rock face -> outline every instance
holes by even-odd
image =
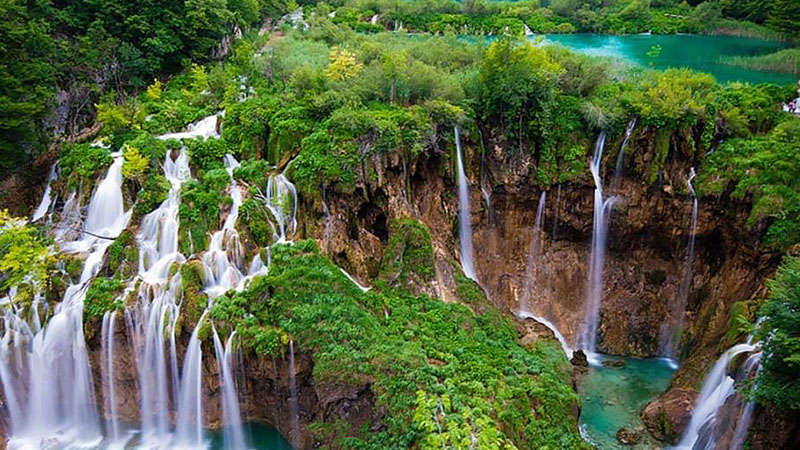
[[[690,422],[694,404],[698,395],[696,391],[689,389],[682,389],[678,388],[667,391],[645,407],[641,414],[641,418],[647,429],[653,437],[663,442],[675,443]]]

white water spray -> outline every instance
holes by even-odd
[[[715,363],[704,382],[689,424],[676,448],[681,450],[696,449],[696,445],[701,438],[704,443],[699,449],[710,450],[715,447],[713,432],[719,409],[734,392],[734,379],[727,375],[727,369],[730,361],[740,354],[747,352],[753,352],[757,347],[748,343],[736,345],[724,353]]]

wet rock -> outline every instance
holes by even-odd
[[[677,388],[668,391],[647,405],[640,415],[647,429],[654,438],[660,441],[670,443],[676,442],[690,421],[697,395],[696,391],[689,389]]]
[[[635,445],[640,442],[642,437],[640,431],[633,429],[623,427],[618,430],[616,434],[616,437],[619,442],[625,445]]]
[[[583,350],[580,349],[573,352],[573,357],[571,360],[572,365],[578,367],[584,368],[588,368],[588,360],[586,355]]]
[[[614,359],[612,360],[604,360],[602,363],[603,366],[609,368],[615,368],[620,369],[625,367],[626,365],[626,361],[622,359]]]

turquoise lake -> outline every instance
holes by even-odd
[[[726,65],[721,62],[723,58],[734,56],[754,56],[766,54],[788,47],[787,43],[726,36],[670,35],[626,35],[622,36],[583,34],[546,35],[546,42],[556,43],[585,54],[614,57],[648,67],[651,61],[656,69],[677,68],[687,68],[712,74],[719,82],[739,81],[757,83],[792,84],[798,82],[794,76],[783,74],[750,70]],[[648,58],[647,53],[656,45],[662,46],[660,56],[653,59]]]

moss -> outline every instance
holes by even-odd
[[[409,218],[402,218],[394,221],[390,224],[390,236],[385,249],[379,272],[379,280],[390,286],[406,289],[419,286],[434,280],[435,276],[433,248],[430,234],[426,226],[417,220]]]
[[[660,173],[663,168],[669,153],[670,131],[662,129],[656,132],[654,152],[653,159],[650,166],[648,182],[651,184],[655,183],[658,179]]]
[[[108,311],[120,309],[124,306],[122,300],[118,298],[125,286],[118,280],[110,278],[95,278],[88,287],[84,302],[84,320],[101,317]]]
[[[208,296],[203,292],[204,280],[204,269],[201,261],[197,260],[192,260],[187,262],[180,267],[181,280],[183,292],[181,307],[181,328],[187,330],[194,328],[206,309],[208,304]]]
[[[118,237],[109,247],[107,261],[107,268],[110,273],[110,275],[118,279],[128,279],[134,276],[138,271],[138,260],[139,254],[134,235],[130,230],[124,230]]]
[[[450,264],[453,269],[453,275],[456,285],[456,296],[463,302],[473,307],[481,307],[489,303],[485,294],[478,284],[478,283],[465,276],[460,266],[452,260]]]
[[[759,305],[758,301],[749,300],[737,302],[732,305],[730,309],[730,317],[727,331],[724,337],[725,346],[730,347],[740,341],[743,336],[745,336],[753,331],[753,324]]]

